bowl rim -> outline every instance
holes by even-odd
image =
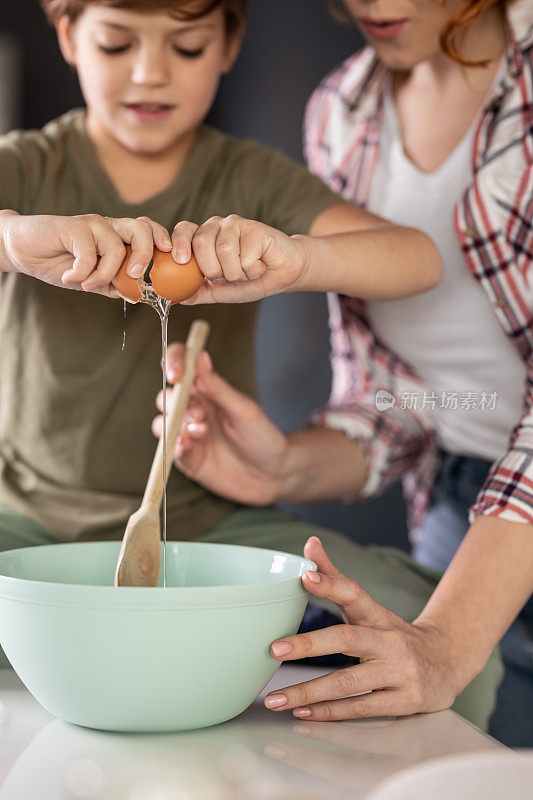
[[[222,601],[224,596],[240,592],[256,590],[271,590],[275,587],[287,588],[293,584],[305,592],[301,579],[304,571],[317,571],[317,565],[311,560],[299,555],[281,550],[220,542],[208,542],[172,540],[167,542],[167,547],[175,548],[182,547],[195,549],[207,545],[211,547],[230,548],[236,550],[254,550],[299,560],[302,566],[306,566],[301,575],[270,582],[197,586],[118,587],[112,585],[71,583],[35,580],[28,578],[2,574],[2,561],[5,556],[30,549],[33,551],[60,547],[69,549],[78,547],[83,548],[101,547],[116,548],[118,554],[121,544],[121,540],[110,540],[99,542],[61,542],[43,545],[34,545],[6,550],[0,552],[0,598],[14,599],[9,592],[9,588],[29,586],[36,590],[40,588],[61,592],[72,592],[85,593],[88,589],[105,595],[120,589],[123,596],[129,596],[133,593],[145,593],[149,591],[152,597],[170,596],[176,599],[186,597],[192,599],[200,595],[206,599],[216,592]],[[222,606],[217,602],[215,607]],[[5,589],[1,588],[4,583]]]

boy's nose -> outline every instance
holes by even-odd
[[[131,79],[134,84],[151,86],[164,85],[169,81],[169,73],[165,58],[161,52],[155,52],[141,51],[138,56],[133,67]]]

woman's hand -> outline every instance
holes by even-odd
[[[94,214],[72,216],[20,215],[13,211],[0,212],[0,269],[4,271],[16,271],[29,275],[56,286],[88,291],[112,297],[121,296],[111,284],[126,256],[125,243],[131,244],[132,252],[128,266],[128,273],[133,277],[140,277],[146,269],[152,256],[154,245],[161,250],[169,252],[172,246],[166,228],[145,217],[135,219],[127,218],[115,219]]]
[[[267,505],[276,501],[283,485],[285,462],[288,447],[286,437],[276,427],[253,400],[233,388],[213,370],[209,356],[204,351],[197,361],[197,374],[182,431],[176,446],[174,461],[178,469],[186,475],[215,493],[234,501],[254,505]],[[168,346],[167,361],[167,377],[172,384],[181,379],[183,369],[184,345],[175,343]],[[154,418],[152,428],[158,438],[162,432],[162,416]],[[162,391],[157,398],[157,407],[162,410]]]
[[[446,633],[432,625],[406,622],[374,601],[355,581],[345,577],[331,563],[317,537],[311,537],[306,544],[303,555],[317,563],[318,573],[308,572],[302,578],[305,589],[313,595],[335,601],[346,623],[278,640],[271,645],[270,652],[279,662],[341,652],[360,659],[360,664],[337,670],[325,676],[268,694],[264,705],[273,710],[292,710],[296,717],[313,720],[335,720],[375,716],[394,716],[441,710],[449,708],[466,683],[457,673],[459,667],[452,657]]]
[[[175,226],[172,237],[174,259],[179,263],[186,263],[193,253],[202,272],[208,280],[193,297],[183,304],[252,302],[281,292],[294,291],[306,268],[306,256],[298,236],[291,237],[267,225],[232,214],[226,218],[212,217],[200,226],[183,220]]]

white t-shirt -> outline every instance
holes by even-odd
[[[413,367],[428,386],[427,396],[404,398],[403,402],[427,413],[435,425],[440,446],[448,451],[492,460],[506,452],[510,432],[521,415],[521,400],[525,385],[526,372],[524,363],[502,329],[485,292],[472,275],[463,256],[453,228],[454,206],[472,178],[470,159],[473,133],[472,129],[439,168],[433,173],[423,173],[405,156],[391,93],[386,91],[384,113],[379,153],[368,205],[368,209],[397,223],[416,227],[428,233],[438,246],[444,265],[444,280],[435,289],[420,295],[396,301],[368,303],[369,318],[380,339]]]

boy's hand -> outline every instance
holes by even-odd
[[[132,252],[127,271],[133,277],[141,277],[152,258],[154,245],[159,249],[167,252],[171,250],[171,241],[165,228],[145,217],[135,219],[129,218],[115,219],[94,214],[71,216],[33,215],[20,215],[13,211],[0,212],[0,270],[5,271],[17,271],[37,278],[52,285],[93,292],[111,297],[121,296],[111,284],[126,256],[125,243],[132,245]]]
[[[297,236],[291,237],[267,225],[232,214],[226,218],[213,217],[200,226],[183,220],[175,226],[172,237],[174,259],[179,263],[186,263],[193,253],[202,272],[208,280],[193,297],[183,304],[250,302],[284,291],[296,290],[298,282],[306,268],[306,256]]]

